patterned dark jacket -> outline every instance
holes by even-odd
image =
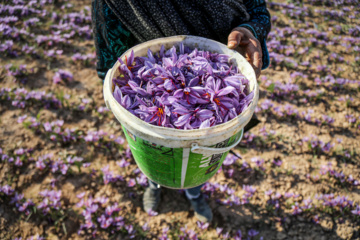
[[[204,37],[218,41],[227,44],[227,38],[233,28],[239,26],[245,27],[251,31],[261,44],[263,55],[263,69],[267,68],[269,64],[269,56],[266,45],[266,38],[271,28],[270,15],[266,7],[265,0],[148,0],[92,0],[92,8],[93,28],[96,48],[97,60],[97,69],[99,77],[104,79],[106,73],[113,65],[117,60],[120,55],[133,46],[142,42],[157,38],[178,35],[192,35]]]

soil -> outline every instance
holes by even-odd
[[[335,170],[360,181],[360,145],[359,128],[346,119],[346,115],[354,115],[360,124],[359,106],[360,102],[359,84],[351,83],[338,86],[325,83],[316,85],[315,78],[330,74],[336,77],[359,81],[360,61],[354,58],[359,57],[360,35],[350,36],[347,31],[337,33],[328,29],[341,25],[345,30],[360,25],[359,14],[355,11],[359,6],[354,5],[349,13],[357,18],[330,18],[323,14],[314,14],[304,17],[293,17],[281,11],[288,8],[274,6],[269,8],[272,17],[277,16],[278,20],[273,20],[272,29],[268,43],[277,39],[284,48],[269,47],[269,53],[285,54],[286,49],[294,49],[294,53],[286,56],[298,63],[299,67],[292,67],[282,63],[277,65],[273,59],[270,67],[263,71],[259,80],[260,90],[259,106],[268,98],[277,106],[292,105],[300,114],[298,118],[278,117],[273,111],[260,110],[256,113],[261,123],[249,132],[257,136],[257,141],[250,142],[246,137],[234,151],[241,156],[233,165],[225,166],[211,179],[210,183],[226,184],[235,190],[235,195],[241,197],[245,192],[242,185],[250,185],[258,189],[248,203],[239,205],[225,205],[218,202],[227,198],[218,188],[213,194],[206,193],[214,218],[208,229],[202,231],[197,225],[197,220],[183,191],[163,189],[157,216],[150,217],[142,208],[142,198],[144,190],[142,186],[129,187],[125,181],[140,175],[132,173],[137,167],[135,161],[125,154],[126,141],[123,145],[123,151],[108,151],[80,142],[69,144],[54,143],[44,132],[34,132],[16,121],[25,114],[38,118],[41,123],[64,119],[64,127],[77,129],[84,132],[104,130],[108,135],[124,136],[119,124],[111,112],[99,113],[95,110],[105,106],[102,93],[102,82],[97,76],[94,61],[87,65],[83,63],[72,63],[71,56],[76,52],[93,54],[95,50],[93,40],[82,37],[72,38],[68,44],[55,45],[55,49],[64,49],[63,54],[51,60],[45,59],[42,55],[37,57],[21,54],[17,57],[1,55],[0,66],[27,64],[27,69],[34,68],[34,73],[28,74],[26,83],[21,83],[19,79],[8,75],[5,66],[0,74],[0,84],[2,88],[21,88],[70,95],[70,106],[59,108],[45,108],[44,104],[29,104],[24,108],[17,108],[9,101],[0,97],[0,145],[4,154],[20,148],[32,149],[31,156],[35,159],[45,154],[52,153],[57,157],[73,154],[90,163],[90,167],[82,167],[80,173],[74,165],[71,172],[65,175],[37,169],[32,161],[19,168],[6,161],[0,161],[0,186],[8,184],[27,199],[32,199],[37,205],[40,201],[39,192],[45,189],[51,189],[51,181],[56,180],[53,189],[62,191],[61,204],[64,218],[57,224],[37,212],[29,217],[19,212],[9,199],[0,194],[0,239],[28,238],[37,235],[50,239],[91,239],[91,231],[78,232],[85,219],[76,205],[79,201],[76,195],[83,192],[88,196],[105,196],[113,203],[118,202],[125,219],[140,228],[147,222],[150,229],[145,235],[136,234],[135,239],[156,239],[162,236],[163,228],[169,227],[168,237],[178,240],[181,227],[195,230],[199,239],[220,239],[215,229],[220,227],[233,238],[237,230],[241,230],[244,236],[251,228],[259,232],[255,239],[360,239],[360,218],[347,211],[327,210],[320,204],[308,211],[294,216],[291,206],[295,200],[281,202],[278,212],[269,210],[268,199],[264,192],[271,189],[282,194],[288,192],[299,194],[298,202],[308,198],[315,199],[316,195],[333,193],[337,196],[346,196],[354,202],[352,210],[360,203],[360,185],[342,183],[329,175],[320,175],[321,166],[331,163]],[[351,36],[355,42],[348,49],[342,45],[311,46],[309,52],[297,55],[298,51],[310,45],[305,41],[312,36],[300,33],[282,37],[278,32],[287,28],[324,31],[330,40],[339,37],[341,42]],[[278,81],[284,84],[289,82],[294,71],[308,75],[292,81],[301,88],[292,94],[274,97],[266,82],[274,83]],[[45,9],[55,11],[61,16],[66,13],[76,12],[91,4],[90,0],[77,1],[55,1],[54,5],[46,5]],[[331,141],[335,145],[330,152],[314,153],[306,144],[300,145],[302,139],[313,134],[325,142]],[[126,180],[107,184],[103,182],[100,169],[107,165],[115,174],[121,174]],[[331,125],[310,123],[300,113],[309,109],[313,110],[313,119],[327,115],[335,119]],[[303,2],[312,14],[316,10],[340,11],[344,7],[352,8],[351,4],[338,7],[312,4],[313,1],[288,1],[293,3]],[[54,84],[52,78],[58,69],[67,70],[73,74],[73,81]],[[131,238],[125,232],[108,233],[98,232],[97,239],[126,239]],[[72,107],[80,104],[82,98],[91,99],[92,104],[88,110],[78,111]],[[50,17],[37,26],[44,36],[50,33]],[[317,99],[310,99],[305,94],[306,89],[315,90],[324,90],[324,94]],[[345,59],[335,63],[327,59],[331,53],[336,53]],[[251,159],[255,157],[264,159],[263,170],[259,169]],[[132,164],[121,169],[116,163],[123,157]],[[326,65],[330,69],[328,73],[317,70],[317,65]],[[275,131],[272,137],[263,136],[263,128],[268,132]],[[283,162],[278,168],[271,162],[277,158]],[[300,66],[302,61],[311,61],[311,67]],[[250,171],[246,172],[242,167],[244,162],[250,165]],[[68,3],[74,6],[59,11],[60,7]],[[39,49],[53,49],[45,45],[39,45]],[[350,97],[354,99],[347,102],[338,99]],[[228,176],[229,168],[234,170],[233,177]],[[317,224],[313,220],[316,215],[320,218]],[[296,38],[304,41],[296,46]],[[5,37],[0,35],[1,43],[5,42]],[[320,180],[312,179],[317,174]],[[346,151],[350,153],[350,157],[345,156]],[[342,139],[341,144],[336,139]],[[309,99],[304,103],[303,98]]]

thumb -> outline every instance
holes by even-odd
[[[243,33],[242,33],[238,31],[235,30],[231,32],[228,37],[228,47],[232,49],[236,48],[239,44],[241,41],[242,36],[243,38]]]

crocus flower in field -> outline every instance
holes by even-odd
[[[293,211],[292,215],[293,213],[293,215],[297,215],[301,213],[302,211],[300,207],[299,208],[299,203],[297,202],[295,202],[295,204],[291,206],[291,207]]]
[[[357,205],[355,210],[352,210],[351,213],[355,215],[360,216],[360,205]]]
[[[242,240],[242,236],[243,238],[241,230],[237,230],[236,233],[235,237],[234,235],[234,240]]]
[[[249,198],[253,196],[257,189],[255,187],[248,185],[243,185],[243,189],[246,191],[245,196],[245,197]]]
[[[58,72],[56,72],[53,78],[54,85],[55,84],[57,84],[61,82],[61,81],[65,81],[69,82],[73,80],[73,74],[70,72],[66,70],[59,69]]]
[[[270,190],[268,190],[264,192],[266,194],[264,195],[271,196],[273,192],[273,191],[271,188]]]
[[[259,232],[253,229],[250,229],[248,232],[248,237],[252,238],[253,237],[254,237],[259,234]]]
[[[209,227],[209,223],[203,223],[199,221],[197,221],[197,226],[202,230],[204,230],[208,228]]]
[[[147,212],[149,216],[157,216],[158,214],[158,212],[154,211],[151,209],[150,208]]]
[[[278,158],[274,158],[276,159],[273,159],[272,163],[276,166],[280,167],[282,165],[282,161]]]
[[[149,225],[148,227],[148,222],[147,222],[143,225],[142,226],[142,230],[145,231],[149,231],[150,229]]]
[[[130,164],[131,163],[127,162],[123,157],[121,161],[117,161],[116,163],[119,167],[123,168],[129,166]]]
[[[128,185],[129,187],[133,187],[137,184],[136,183],[135,179],[133,179],[132,178],[128,181]]]

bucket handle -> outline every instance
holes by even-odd
[[[196,143],[192,143],[191,146],[191,152],[204,155],[207,156],[211,156],[211,155],[223,153],[231,150],[231,149],[239,144],[243,136],[243,130],[242,128],[241,133],[237,141],[230,146],[223,148],[218,148],[204,147],[200,146]]]

